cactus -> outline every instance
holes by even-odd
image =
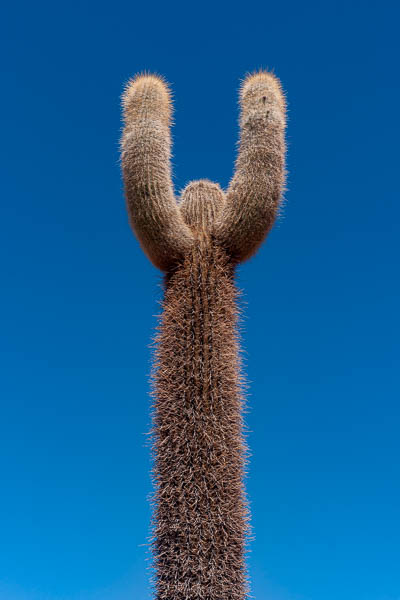
[[[122,139],[122,167],[128,211],[132,227],[143,249],[155,266],[164,271],[165,290],[154,361],[153,390],[153,474],[155,483],[152,543],[156,600],[244,600],[248,595],[245,555],[249,516],[243,481],[247,453],[242,424],[243,395],[237,331],[238,309],[234,278],[236,265],[250,257],[259,247],[272,225],[277,213],[285,177],[284,156],[285,101],[279,82],[270,72],[258,72],[245,78],[240,91],[240,144],[234,175],[226,192],[208,180],[192,182],[183,190],[179,203],[174,197],[170,163],[171,94],[164,80],[154,75],[140,75],[129,82],[123,95],[124,127]]]

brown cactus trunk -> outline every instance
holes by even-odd
[[[163,309],[157,340],[154,380],[153,444],[155,493],[154,498],[153,543],[156,595],[157,600],[242,600],[247,597],[245,565],[245,538],[248,526],[248,514],[243,485],[243,475],[246,451],[242,430],[242,397],[237,338],[237,306],[233,264],[223,249],[204,238],[196,243],[181,265],[166,276]]]

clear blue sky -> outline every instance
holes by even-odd
[[[171,82],[175,94],[174,165],[177,191],[190,179],[208,177],[226,186],[231,176],[237,136],[237,90],[240,77],[259,66],[272,68],[282,80],[289,102],[288,192],[284,214],[259,254],[240,269],[239,278],[246,305],[243,337],[250,388],[248,423],[252,456],[247,483],[252,508],[254,536],[248,563],[256,600],[400,600],[400,426],[398,353],[399,325],[399,234],[398,149],[399,145],[398,2],[242,2],[158,3],[112,2],[21,2],[7,5],[2,27],[2,138],[1,295],[2,365],[0,437],[0,600],[149,600],[147,536],[149,528],[149,397],[150,342],[159,308],[161,278],[142,253],[127,224],[119,167],[120,95],[125,80],[142,69],[160,72]]]

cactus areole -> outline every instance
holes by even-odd
[[[279,81],[270,73],[261,71],[248,76],[240,88],[240,140],[234,175],[227,190],[207,180],[192,182],[184,189],[179,200],[175,199],[171,177],[170,154],[171,94],[163,79],[154,75],[140,75],[129,82],[123,95],[124,129],[121,143],[123,176],[130,222],[142,248],[154,265],[165,273],[165,292],[154,360],[153,389],[153,473],[155,485],[152,540],[155,596],[157,600],[244,600],[248,595],[245,554],[249,517],[243,482],[246,454],[242,418],[243,395],[238,351],[236,290],[234,280],[235,266],[255,253],[272,226],[278,210],[285,176],[285,102]]]

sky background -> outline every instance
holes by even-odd
[[[194,3],[76,2],[21,2],[4,6],[0,40],[3,65],[1,103],[1,253],[0,548],[0,600],[150,600],[148,546],[149,518],[149,399],[150,343],[160,310],[161,276],[142,253],[129,228],[123,198],[118,151],[121,90],[129,77],[144,69],[165,75],[175,94],[174,169],[178,192],[189,180],[206,177],[227,186],[232,173],[238,131],[237,94],[240,78],[255,68],[269,67],[281,78],[288,100],[288,188],[283,216],[258,254],[239,269],[238,280],[245,305],[243,340],[250,391],[247,421],[252,455],[247,482],[255,538],[247,561],[256,600],[400,600],[400,561],[399,254],[398,148],[400,91],[398,34],[399,10],[397,2],[209,2]]]

